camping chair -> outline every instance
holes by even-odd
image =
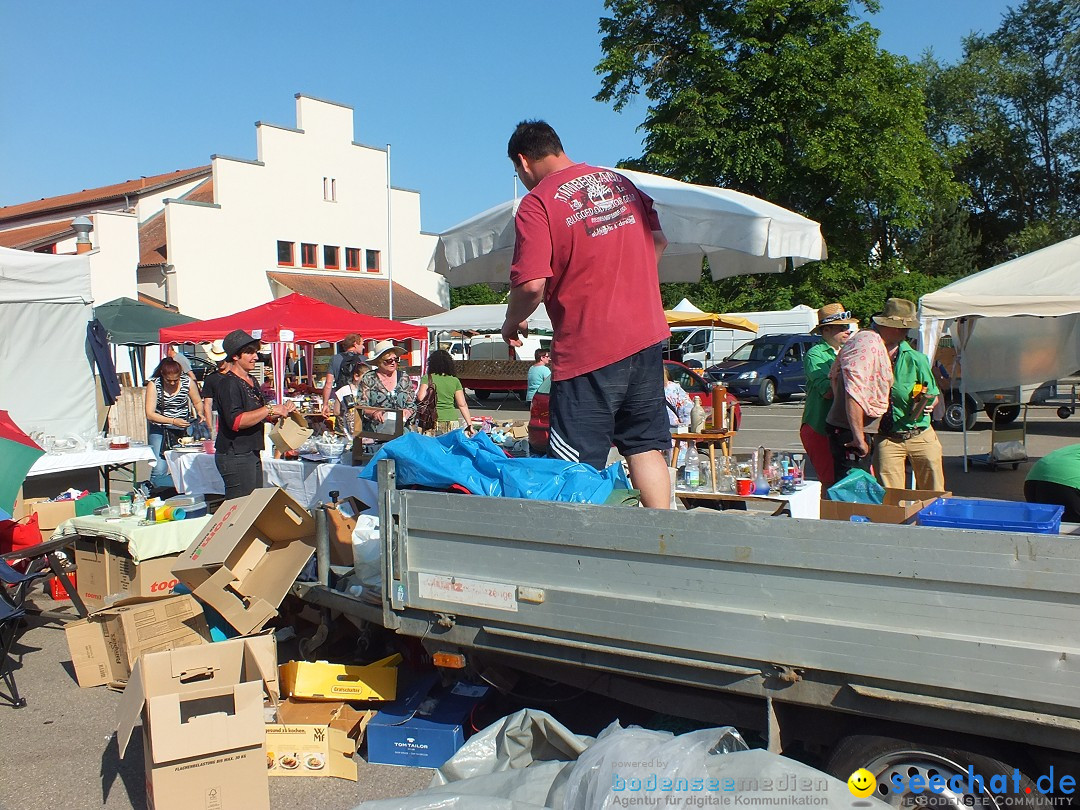
[[[0,690],[0,699],[15,708],[26,707],[26,700],[19,695],[14,673],[14,660],[11,653],[14,643],[21,631],[25,614],[23,605],[29,585],[35,580],[47,575],[48,571],[40,570],[22,573],[0,560],[0,640],[0,682],[6,686],[7,692]]]

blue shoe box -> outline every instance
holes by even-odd
[[[488,687],[459,682],[448,688],[439,687],[439,674],[431,674],[414,681],[398,699],[388,705],[371,720],[366,729],[368,763],[437,768],[446,762],[464,743],[464,721],[488,693]]]

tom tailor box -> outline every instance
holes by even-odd
[[[77,681],[82,688],[126,682],[140,655],[158,651],[209,643],[209,632],[201,606],[188,594],[148,599],[140,598],[119,602],[88,617],[65,625],[65,634]]]
[[[119,707],[117,738],[120,755],[124,755],[135,725],[142,720],[148,806],[154,810],[269,810],[269,785],[265,751],[264,700],[277,703],[276,649],[272,635],[265,635],[147,654],[137,660]]]
[[[460,682],[447,690],[437,689],[439,676],[435,674],[421,678],[406,689],[403,696],[377,714],[367,726],[367,741],[368,763],[437,768],[453,755],[464,742],[464,721],[471,711],[487,694],[489,688]]]
[[[202,532],[176,560],[171,572],[199,599],[214,608],[240,634],[249,634],[260,629],[277,614],[277,609],[314,551],[314,520],[308,511],[283,490],[275,487],[255,490],[251,495],[224,502]]]
[[[920,510],[938,498],[951,495],[950,491],[909,490],[903,489],[886,489],[882,504],[862,504],[822,500],[820,506],[820,519],[837,520],[850,520],[852,516],[867,517],[871,522],[880,523],[900,524],[912,521]]]

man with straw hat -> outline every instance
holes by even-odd
[[[945,487],[942,446],[931,424],[931,412],[939,393],[927,356],[913,348],[902,338],[896,347],[890,349],[894,377],[890,396],[891,418],[886,417],[875,447],[875,468],[882,484],[887,488],[906,489],[906,463],[910,463],[915,477],[915,489],[943,491]],[[892,327],[906,336],[908,330],[919,325],[914,304],[903,299],[889,299],[900,303],[891,314],[887,311],[874,320],[881,326]]]
[[[212,433],[216,433],[215,414],[213,403],[217,387],[221,383],[224,374],[228,372],[231,365],[224,349],[222,340],[215,340],[206,350],[207,357],[215,363],[216,370],[206,375],[201,386],[203,399],[203,415],[206,425],[211,429]]]
[[[832,389],[829,374],[838,352],[851,335],[849,326],[858,322],[841,302],[827,304],[818,310],[818,324],[811,332],[822,336],[823,341],[812,346],[804,356],[803,362],[806,379],[806,395],[800,433],[801,441],[824,492],[836,479],[835,468],[829,444],[826,416],[832,403]]]

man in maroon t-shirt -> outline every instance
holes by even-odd
[[[526,320],[543,300],[553,325],[550,452],[557,457],[603,468],[612,442],[628,461],[631,478],[646,507],[666,508],[670,502],[669,476],[663,453],[671,444],[663,392],[662,345],[670,334],[660,298],[657,265],[666,243],[651,199],[618,172],[573,162],[566,155],[556,132],[542,120],[519,123],[509,142],[507,151],[523,184],[530,191],[521,202],[515,218],[516,242],[510,275],[511,291],[502,336],[510,345],[521,345],[520,336],[527,334]]]

